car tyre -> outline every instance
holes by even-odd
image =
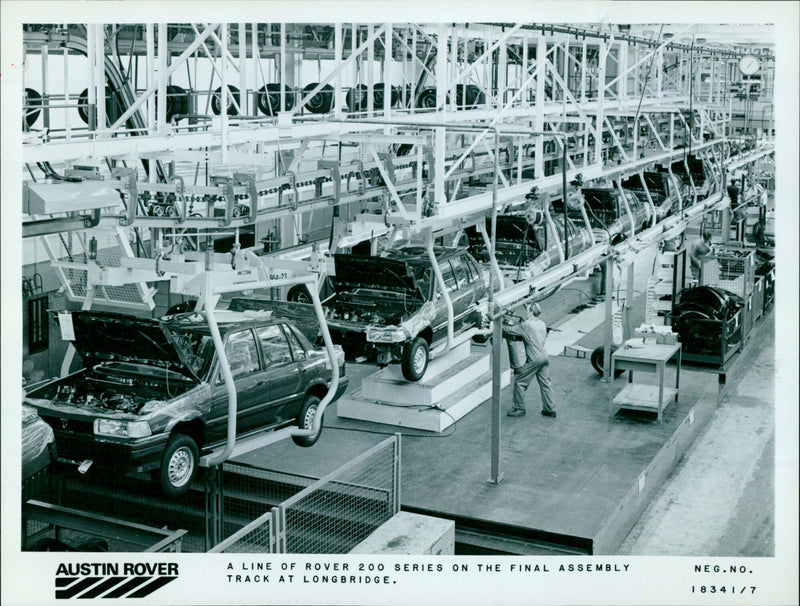
[[[429,349],[427,341],[423,338],[418,336],[404,346],[401,365],[402,373],[406,380],[414,382],[419,381],[424,375],[428,365],[429,359]]]
[[[304,403],[298,416],[298,426],[302,429],[309,429],[313,427],[313,422],[321,401],[320,398],[312,394],[308,394]],[[293,435],[292,439],[297,446],[308,447],[313,446],[318,440],[322,432],[322,423],[319,430],[315,435],[309,436],[297,436]]]
[[[300,284],[292,287],[287,294],[287,300],[291,302],[308,304],[312,304],[313,302],[311,295],[308,289],[305,285]]]
[[[161,488],[168,497],[177,497],[187,493],[198,468],[198,446],[192,438],[184,434],[173,434],[169,440],[162,456],[161,465],[157,477]]]
[[[591,364],[594,369],[599,375],[604,376],[604,346],[598,346],[592,353],[590,358]],[[618,377],[625,371],[621,370],[615,370],[614,378]],[[611,345],[611,351],[612,353],[618,349],[616,345]]]

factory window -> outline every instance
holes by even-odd
[[[278,325],[274,325],[258,329],[258,335],[267,366],[274,365],[293,361],[291,354],[286,338]]]
[[[47,350],[49,342],[49,328],[47,312],[48,300],[47,295],[40,296],[28,299],[28,353],[32,354]]]

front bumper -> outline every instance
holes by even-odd
[[[59,460],[65,460],[81,462],[90,459],[97,468],[140,472],[149,471],[160,467],[162,455],[169,437],[166,433],[135,439],[116,439],[100,436],[59,430],[54,428],[56,442],[58,449]]]

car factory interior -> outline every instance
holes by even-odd
[[[20,203],[22,211],[22,550],[28,551],[446,554],[772,555],[774,551],[775,43],[771,25],[500,23],[109,23],[24,25]],[[704,442],[726,417],[739,428],[727,481],[713,471]],[[717,479],[701,480],[707,502],[658,504],[682,476],[699,466]],[[660,544],[657,535],[699,535],[701,528],[718,534],[681,549]],[[685,515],[668,533],[658,524]]]

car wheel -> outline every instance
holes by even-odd
[[[287,301],[308,304],[312,304],[312,298],[308,289],[305,285],[300,284],[292,287],[287,294]]]
[[[198,448],[193,439],[184,434],[174,434],[169,440],[162,456],[161,465],[158,476],[160,485],[164,493],[170,497],[176,497],[185,494],[189,489],[198,467]]]
[[[594,369],[599,375],[604,376],[604,346],[600,346],[592,352],[590,359],[591,364]],[[621,370],[615,370],[614,378],[618,377],[625,371]],[[616,345],[611,345],[611,351],[612,353],[618,349]]]
[[[321,400],[318,396],[308,394],[298,417],[298,426],[303,429],[311,429]],[[315,435],[309,436],[292,436],[292,440],[298,445],[304,447],[309,447],[315,444],[318,440],[322,432],[322,423],[319,430]]]
[[[420,380],[424,375],[428,365],[429,357],[429,348],[427,343],[423,337],[417,337],[404,346],[401,365],[403,376],[409,381],[415,382]]]

